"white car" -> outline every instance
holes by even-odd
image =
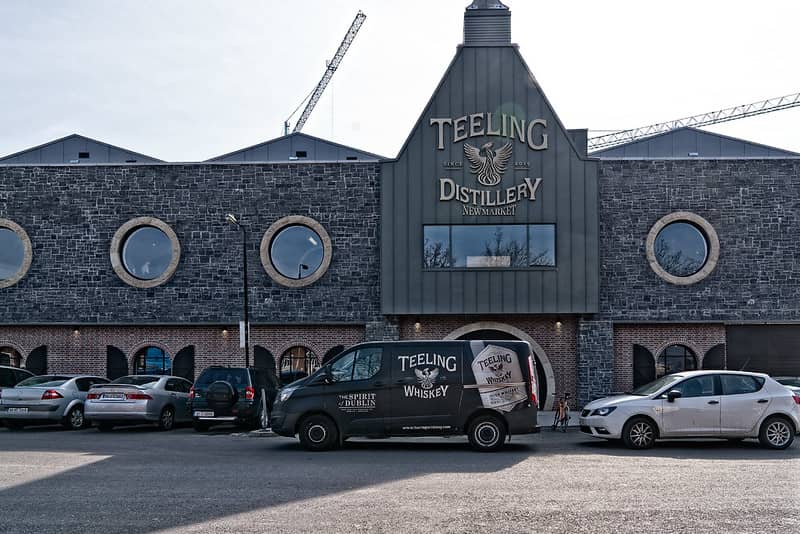
[[[579,419],[580,429],[584,434],[606,439],[622,439],[627,446],[634,449],[651,448],[657,439],[694,438],[719,438],[737,440],[748,438],[758,438],[763,446],[775,449],[784,449],[790,446],[796,434],[800,433],[800,395],[792,392],[765,374],[729,371],[689,371],[665,376],[630,393],[596,400],[585,406]]]

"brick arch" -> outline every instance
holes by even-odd
[[[146,342],[142,342],[134,346],[134,348],[128,352],[128,362],[130,370],[135,368],[135,363],[134,359],[137,352],[143,348],[152,346],[160,349],[165,351],[172,361],[177,353],[172,351],[170,347],[165,344],[159,342],[153,341],[148,341]]]
[[[298,346],[307,348],[314,352],[321,364],[323,353],[319,350],[319,346],[317,344],[308,342],[288,342],[290,343],[285,343],[277,353],[273,353],[276,359],[276,366],[280,367],[282,358],[285,352],[291,348]],[[263,347],[269,349],[263,344],[259,344]]]
[[[694,353],[697,363],[698,370],[699,369],[703,357],[705,353],[698,345],[693,342],[683,339],[685,340],[675,340],[663,343],[659,346],[656,352],[652,352],[657,366],[659,356],[667,348],[674,345],[681,345],[687,347]],[[641,346],[646,346],[640,343],[639,343]]]
[[[20,361],[20,367],[24,368],[27,358],[27,351],[21,346],[9,341],[4,340],[0,340],[0,347],[6,346],[11,348],[15,350],[19,353],[21,358]]]

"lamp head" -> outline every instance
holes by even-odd
[[[225,219],[227,222],[231,224],[238,225],[239,223],[235,215],[234,215],[230,213],[226,214]]]

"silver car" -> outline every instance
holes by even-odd
[[[784,449],[790,446],[796,434],[800,433],[800,395],[792,392],[765,374],[730,371],[708,371],[683,372],[665,376],[630,393],[597,400],[585,405],[578,422],[582,432],[597,438],[622,439],[629,448],[642,449],[652,447],[656,439],[689,438],[722,438],[732,440],[758,438],[763,446],[776,449]]]
[[[96,386],[91,389],[87,398],[85,413],[87,419],[96,424],[101,431],[107,431],[118,425],[149,423],[156,423],[161,430],[171,430],[176,422],[191,422],[192,418],[187,408],[187,403],[192,383],[182,377],[154,375],[132,375],[119,378],[110,383]]]
[[[84,406],[88,392],[92,385],[109,382],[106,378],[88,375],[43,375],[32,377],[22,381],[12,388],[2,389],[2,405],[0,405],[0,417],[9,429],[19,429],[27,425],[60,423],[67,429],[79,429],[89,425],[84,415]]]

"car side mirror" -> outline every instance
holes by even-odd
[[[668,402],[674,402],[676,398],[681,398],[682,396],[682,392],[678,390],[672,390],[667,393],[667,398]]]

